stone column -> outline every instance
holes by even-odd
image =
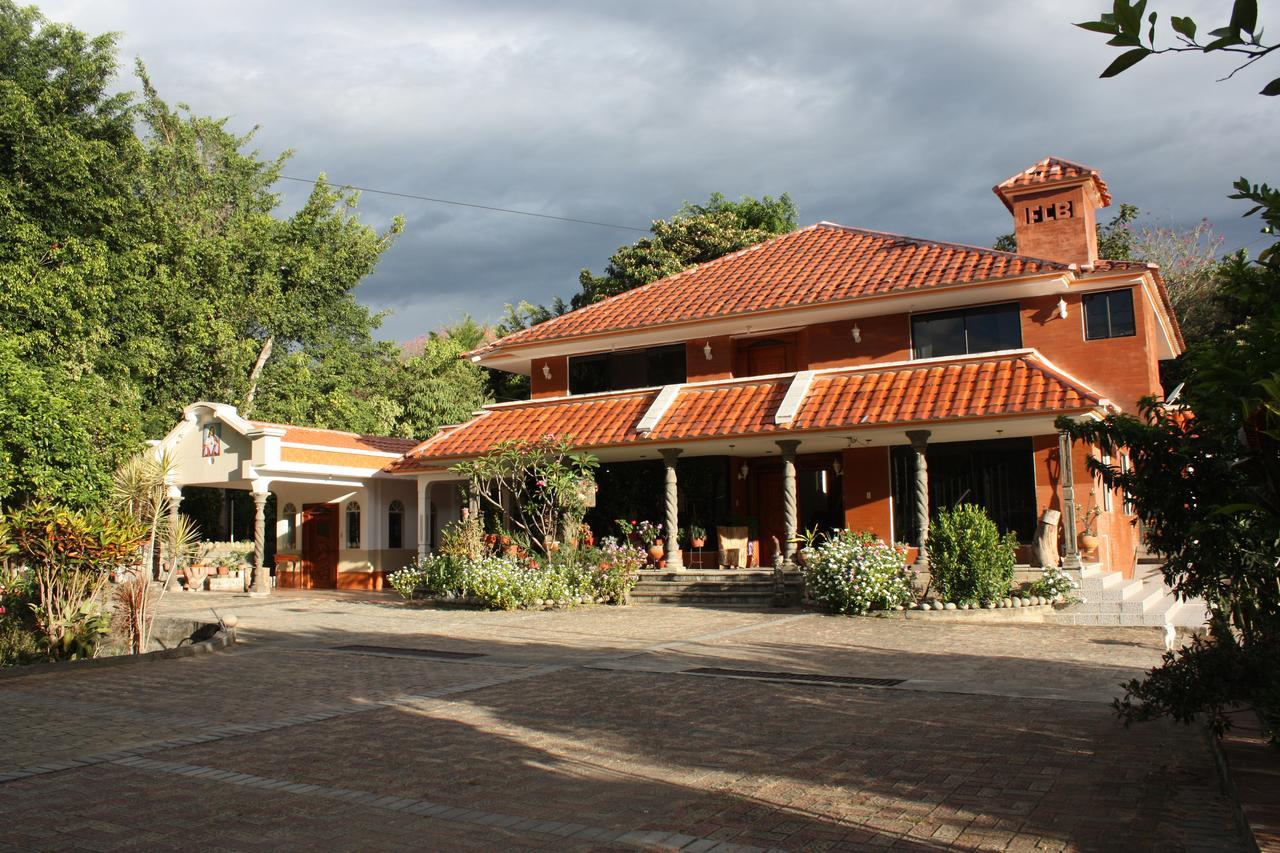
[[[183,497],[181,487],[175,484],[169,484],[167,488],[168,508],[168,521],[171,538],[179,516],[180,505]],[[168,557],[169,561],[169,576],[176,572],[177,566],[177,555],[170,553]],[[162,549],[156,548],[157,553]]]
[[[793,566],[795,553],[797,549],[798,527],[798,513],[796,467],[796,450],[800,443],[798,440],[780,440],[775,442],[780,449],[783,466],[783,485],[784,541],[783,545],[784,563],[789,568]]]
[[[928,570],[927,541],[930,523],[928,473],[926,453],[927,444],[932,432],[925,430],[910,430],[905,433],[910,441],[915,454],[915,475],[914,508],[916,520],[919,531],[918,554],[914,567],[918,570]]]
[[[1062,569],[1079,571],[1082,567],[1077,543],[1076,512],[1074,490],[1074,467],[1072,453],[1072,442],[1070,437],[1065,431],[1059,433],[1059,472],[1062,508],[1063,550]]]
[[[420,477],[417,484],[417,496],[418,510],[417,514],[418,528],[418,541],[417,548],[419,557],[426,557],[430,550],[430,534],[432,519],[431,498],[431,481]]]
[[[665,466],[665,492],[664,496],[665,508],[666,544],[666,568],[673,570],[683,570],[682,554],[680,548],[679,537],[677,460],[681,453],[680,449],[669,448],[660,450]]]
[[[252,595],[266,595],[270,593],[270,580],[269,571],[265,565],[265,508],[269,493],[266,486],[258,488],[256,481],[252,493],[255,508],[254,519],[254,574]]]

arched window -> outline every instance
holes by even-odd
[[[293,550],[297,548],[297,510],[294,504],[286,503],[281,511],[281,519],[284,523],[284,545],[286,549]]]
[[[360,529],[361,523],[361,508],[358,502],[352,501],[346,505],[346,547],[352,549],[360,549],[361,541]]]
[[[388,548],[403,548],[403,536],[405,507],[401,500],[395,499],[388,506]]]

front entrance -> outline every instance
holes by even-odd
[[[339,506],[333,503],[304,504],[302,516],[302,542],[300,588],[311,589],[315,588],[326,589],[336,588],[339,550]]]

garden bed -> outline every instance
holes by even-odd
[[[234,627],[220,623],[156,619],[150,644],[153,650],[137,655],[129,654],[121,648],[104,647],[104,656],[77,660],[16,665],[0,668],[0,680],[57,672],[73,672],[82,670],[160,661],[205,654],[229,647],[236,642]]]

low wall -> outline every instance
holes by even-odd
[[[82,660],[35,664],[0,668],[0,680],[60,672],[72,673],[81,670],[159,661],[205,654],[229,647],[236,642],[235,631],[218,623],[156,618],[148,652],[140,655],[127,654],[125,649],[119,646],[103,645],[106,656]]]

